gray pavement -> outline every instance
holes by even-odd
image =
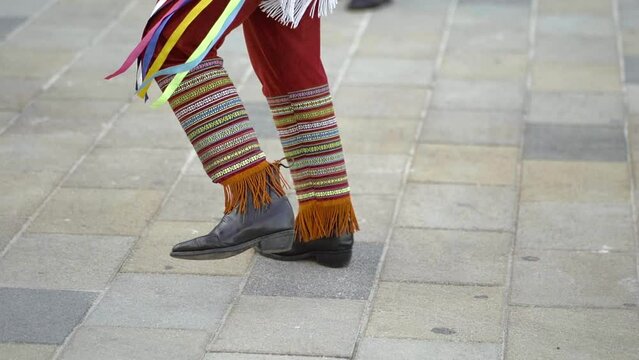
[[[400,0],[377,12],[348,13],[341,7],[323,22],[324,61],[331,80],[360,225],[353,262],[347,269],[328,269],[309,262],[282,264],[256,255],[253,251],[223,261],[183,262],[167,256],[173,243],[209,231],[222,212],[222,192],[206,177],[169,108],[154,110],[131,96],[133,73],[108,82],[100,79],[120,62],[136,41],[153,2],[137,0],[20,0],[0,9],[0,360],[192,360],[430,359],[639,360],[639,303],[637,223],[639,134],[639,2],[632,0]],[[228,38],[221,53],[260,134],[260,142],[271,160],[282,157],[282,150],[238,31]]]

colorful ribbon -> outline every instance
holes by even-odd
[[[183,65],[174,66],[171,72],[175,71],[176,75],[167,86],[162,94],[156,101],[152,103],[152,107],[157,107],[166,102],[175,91],[190,70],[201,62],[219,40],[234,20],[244,3],[244,0],[231,0],[221,15],[217,20],[206,36]]]
[[[119,69],[105,78],[110,79],[123,73],[138,59],[138,80],[136,84],[136,91],[138,95],[146,100],[148,90],[153,79],[159,76],[176,74],[159,98],[152,103],[152,107],[157,107],[165,102],[176,90],[189,71],[199,64],[215,45],[226,31],[235,19],[245,0],[230,0],[223,12],[209,31],[206,36],[184,64],[176,65],[160,70],[168,56],[188,27],[213,0],[197,0],[198,2],[190,11],[169,37],[156,58],[150,66],[160,35],[168,22],[179,8],[193,0],[177,0],[169,10],[146,34],[140,42],[127,57]],[[152,16],[158,11],[166,6],[171,1],[159,0],[151,15]],[[141,60],[141,52],[145,52]]]
[[[149,43],[155,34],[159,34],[161,25],[166,24],[166,20],[172,16],[180,7],[191,0],[178,0],[169,10],[160,20],[160,21],[153,26],[128,56],[123,63],[120,68],[113,73],[104,78],[108,80],[121,74],[127,70],[139,56],[145,48],[146,49]],[[162,8],[167,3],[163,3],[158,9]]]

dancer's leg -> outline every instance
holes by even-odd
[[[222,59],[217,56],[217,51],[225,35],[222,39],[200,64],[190,71],[174,93],[169,97],[169,103],[197,154],[206,172],[213,182],[223,185],[225,190],[225,218],[210,234],[178,244],[173,248],[172,256],[199,259],[228,257],[257,244],[261,238],[270,237],[283,244],[287,235],[292,235],[292,213],[285,197],[278,166],[267,162],[237,91],[223,66]],[[212,2],[187,29],[167,58],[164,67],[184,63],[201,41],[228,4],[228,0],[218,0]],[[177,12],[163,31],[157,50],[161,48],[196,1]],[[247,0],[228,32],[236,27],[257,9],[258,0]],[[164,90],[173,76],[157,77],[158,85]]]
[[[269,102],[285,153],[290,166],[300,207],[296,220],[296,232],[298,239],[307,242],[328,237],[337,237],[355,232],[358,227],[352,204],[342,148],[327,79],[320,56],[320,22],[318,18],[305,17],[297,28],[293,29],[281,25],[258,11],[254,13],[242,24],[251,61]]]

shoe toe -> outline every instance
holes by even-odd
[[[198,238],[194,238],[196,239],[193,239],[181,242],[173,246],[172,251],[173,252],[184,252],[201,250],[200,239]]]

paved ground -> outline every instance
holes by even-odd
[[[396,0],[394,5],[379,12],[351,14],[339,9],[324,25],[325,61],[332,80],[356,205],[363,230],[358,236],[355,259],[349,269],[326,269],[311,263],[281,264],[250,253],[221,262],[179,262],[167,256],[172,243],[208,231],[221,212],[222,194],[205,176],[168,108],[156,111],[131,98],[132,73],[108,83],[99,79],[121,60],[136,38],[153,1],[129,0],[20,0],[0,9],[0,311],[0,359],[161,360],[201,359],[255,360],[339,358],[374,359],[639,359],[639,321],[637,269],[636,190],[639,125],[639,2],[632,0]],[[223,53],[271,159],[281,157],[281,149],[238,33],[229,38]]]

